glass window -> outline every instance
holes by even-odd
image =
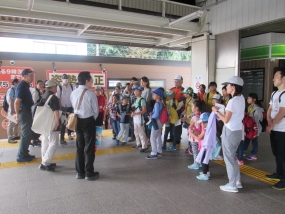
[[[47,43],[45,45],[45,53],[50,54],[56,54],[56,49],[55,44]]]
[[[76,46],[72,46],[68,45],[67,48],[67,54],[74,55],[78,54],[77,53]]]
[[[33,45],[33,52],[36,53],[45,53],[45,44],[40,42],[34,42]]]
[[[65,45],[59,45],[55,46],[57,47],[57,54],[67,54],[67,46]]]

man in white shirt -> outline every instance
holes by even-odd
[[[267,179],[274,180],[279,182],[272,187],[277,190],[285,190],[285,69],[281,68],[277,70],[274,76],[273,81],[274,86],[278,88],[278,91],[273,92],[271,96],[269,110],[268,108],[267,115],[268,125],[267,130],[270,134],[271,147],[273,155],[275,156],[276,166],[276,172],[272,174],[266,176]]]
[[[69,114],[73,112],[72,104],[71,103],[70,96],[73,90],[73,86],[68,82],[68,76],[67,74],[63,74],[62,77],[62,84],[57,87],[57,91],[56,95],[59,99],[60,103],[60,110],[62,111],[62,115],[68,117]],[[60,144],[62,145],[66,145],[67,143],[64,139],[66,124],[62,124],[60,136]],[[71,135],[72,131],[70,130],[68,130],[68,138],[73,141],[73,137]]]
[[[76,177],[78,179],[94,180],[99,177],[99,173],[94,171],[95,150],[94,150],[96,130],[95,123],[96,118],[98,117],[99,111],[97,98],[93,91],[88,89],[93,86],[93,80],[89,71],[82,71],[78,76],[79,87],[73,91],[70,97],[74,111],[78,119],[76,133],[77,136],[76,141],[77,150],[76,155],[76,164],[75,162],[77,172]]]

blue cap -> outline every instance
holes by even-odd
[[[22,76],[28,75],[29,74],[33,74],[34,72],[32,70],[28,69],[24,69],[22,72]]]
[[[132,89],[134,90],[138,90],[143,91],[144,89],[140,86],[136,86]]]
[[[162,91],[163,90],[157,89],[156,88],[153,92],[153,93],[158,95],[159,96],[161,97],[159,98],[163,98],[164,94]]]
[[[210,114],[209,112],[205,112],[201,114],[199,120],[196,122],[199,123],[204,122],[202,123],[208,122],[208,121]]]

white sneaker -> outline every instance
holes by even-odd
[[[239,189],[243,188],[241,181],[237,181],[236,183],[236,187]]]
[[[73,140],[74,138],[70,135],[68,136],[69,140]]]
[[[228,184],[227,184],[223,186],[220,186],[220,189],[224,191],[229,192],[237,193],[238,192],[238,188],[236,187],[232,187]]]
[[[210,172],[207,172],[207,175],[210,179]],[[200,175],[204,173],[202,172],[199,173]]]
[[[219,157],[218,155],[215,159],[214,157],[213,160],[223,160],[223,157],[219,155]]]

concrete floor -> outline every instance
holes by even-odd
[[[95,168],[100,174],[99,179],[95,181],[75,180],[75,173],[74,160],[57,159],[57,168],[54,173],[37,170],[38,165],[36,161],[28,165],[20,165],[16,167],[0,169],[0,213],[54,213],[115,213],[134,214],[149,213],[153,214],[166,213],[188,213],[192,214],[211,213],[285,213],[285,191],[279,191],[272,189],[270,185],[242,174],[242,181],[244,188],[237,193],[228,193],[220,190],[219,186],[227,183],[226,167],[210,162],[211,177],[209,181],[200,181],[195,178],[201,170],[190,170],[186,167],[193,162],[193,157],[186,154],[181,149],[174,152],[164,152],[162,157],[157,160],[145,160],[146,154],[140,154],[138,150],[130,149],[126,147],[128,151],[102,155],[97,156],[94,164]],[[245,160],[245,164],[270,173],[275,169],[274,159],[270,149],[269,139],[268,135],[263,133],[260,138],[258,160],[249,162]],[[0,163],[15,161],[17,150],[16,148],[0,148]],[[76,149],[73,141],[66,146],[58,148],[56,155],[74,153]],[[111,137],[104,137],[101,150],[116,147]],[[30,148],[31,153],[40,158],[40,147]],[[181,142],[187,144],[185,136]]]

